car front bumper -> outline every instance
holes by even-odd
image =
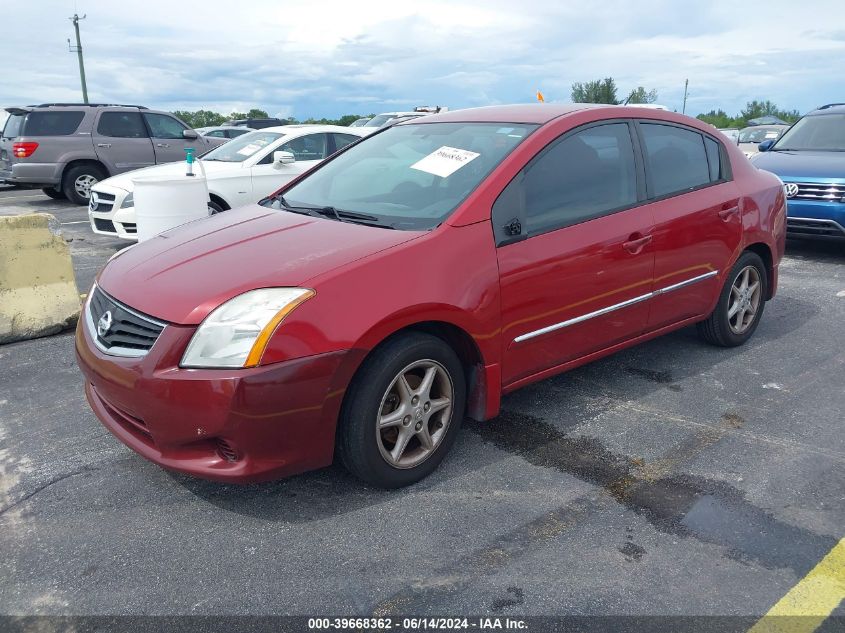
[[[811,237],[840,237],[845,238],[845,203],[834,201],[818,201],[795,199],[789,199],[787,203],[787,234],[794,237],[802,236]]]
[[[89,201],[88,214],[91,225],[92,231],[97,234],[113,236],[126,240],[137,241],[137,230],[134,207],[121,208],[129,192],[123,189],[103,184],[97,184],[92,190],[92,196]]]
[[[179,361],[196,328],[192,326],[167,325],[148,353],[139,359],[105,354],[94,342],[87,312],[79,321],[76,334],[76,358],[85,378],[85,391],[93,411],[108,430],[136,453],[165,468],[203,478],[232,483],[247,483],[278,478],[325,466],[332,462],[336,422],[347,379],[339,377],[348,352],[334,352],[248,369],[180,369]]]

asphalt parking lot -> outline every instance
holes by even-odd
[[[781,269],[780,289],[750,344],[732,351],[709,347],[689,328],[506,396],[500,417],[484,424],[467,422],[451,455],[433,476],[407,489],[390,492],[368,489],[337,466],[274,483],[239,487],[207,482],[163,471],[125,448],[98,423],[86,403],[69,333],[0,347],[0,612],[7,614],[125,614],[470,615],[762,615],[803,577],[845,536],[845,347],[845,244],[791,242]],[[47,211],[59,217],[73,253],[80,293],[88,290],[100,265],[125,243],[92,235],[82,208],[50,200],[36,191],[0,191],[0,212]]]

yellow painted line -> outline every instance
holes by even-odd
[[[845,598],[845,539],[841,539],[815,567],[782,598],[750,629],[748,633],[813,633]]]

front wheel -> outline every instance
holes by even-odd
[[[215,215],[222,212],[226,210],[223,206],[216,202],[211,200],[209,200],[207,204],[208,208],[209,215]]]
[[[352,381],[342,409],[338,434],[338,452],[345,466],[356,476],[373,485],[384,488],[397,488],[411,484],[427,476],[438,466],[455,441],[464,414],[466,391],[463,367],[455,352],[441,339],[424,333],[410,333],[397,336],[379,348],[366,360]]]
[[[698,324],[699,333],[709,343],[725,347],[732,347],[742,345],[752,336],[758,325],[764,309],[768,288],[768,280],[765,266],[761,258],[756,253],[748,251],[741,255],[727,277],[715,309],[706,320]]]

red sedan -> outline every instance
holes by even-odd
[[[336,453],[352,473],[377,486],[398,487],[417,481],[435,469],[455,441],[463,417],[485,420],[497,415],[502,394],[695,322],[705,340],[720,346],[742,345],[753,333],[776,287],[785,238],[785,199],[779,179],[752,166],[738,149],[709,126],[677,114],[630,107],[538,104],[453,111],[394,126],[354,144],[260,203],[189,224],[122,252],[106,265],[89,295],[77,332],[76,348],[89,402],[102,423],[130,448],[163,467],[221,481],[246,482],[280,477],[329,465]]]

